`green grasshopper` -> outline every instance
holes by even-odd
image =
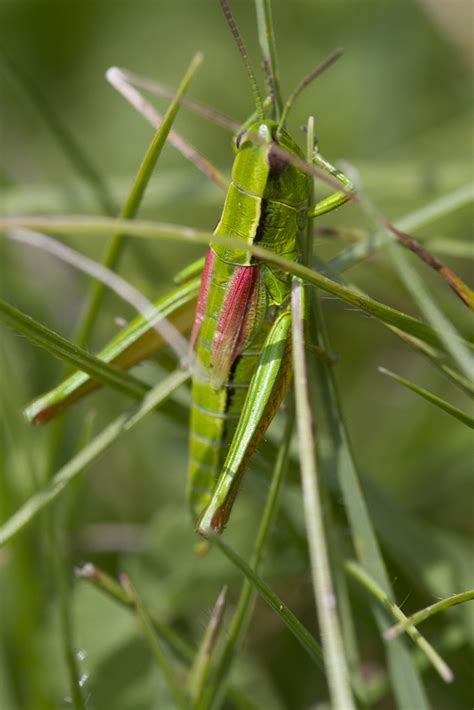
[[[329,163],[314,148],[313,163],[341,184],[342,189],[314,204],[310,204],[312,189],[312,169],[305,169],[305,155],[285,129],[287,116],[296,98],[306,86],[339,56],[340,52],[334,53],[301,82],[281,111],[273,95],[262,101],[245,49],[226,1],[221,0],[222,7],[245,64],[254,96],[255,112],[235,137],[235,159],[222,213],[206,257],[198,291],[198,279],[192,278],[158,301],[156,307],[185,332],[191,330],[191,316],[196,296],[197,302],[189,345],[196,355],[193,371],[188,480],[188,495],[198,532],[205,536],[212,532],[221,533],[226,526],[239,485],[248,462],[284,399],[292,377],[291,342],[290,275],[270,265],[256,261],[245,246],[257,244],[291,260],[298,260],[301,253],[301,237],[308,219],[327,213],[347,201],[353,188],[349,179]],[[125,368],[154,353],[165,344],[144,318],[139,316],[98,354],[103,359]],[[44,422],[97,386],[85,373],[75,373],[51,392],[32,403],[25,412],[34,423]],[[242,248],[231,248],[219,242],[222,236],[232,236],[242,241]]]

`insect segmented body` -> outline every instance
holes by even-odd
[[[189,473],[189,495],[194,515],[200,516],[199,530],[204,533],[210,529],[220,533],[226,522],[245,465],[280,405],[291,376],[288,304],[291,284],[289,275],[267,264],[256,263],[244,244],[257,244],[294,261],[298,253],[298,236],[304,225],[310,191],[309,177],[291,158],[305,159],[302,152],[286,131],[268,118],[252,124],[240,135],[229,188],[220,220],[206,258],[191,341],[196,351],[196,366],[193,378]],[[272,358],[277,370],[271,389],[262,392],[253,405],[248,401],[250,384],[254,373]],[[243,241],[243,248],[231,248],[219,243],[219,236],[231,236]],[[242,422],[242,413],[247,413],[252,422]],[[241,444],[239,431],[244,425],[246,431]],[[215,487],[220,474],[225,485]],[[268,348],[268,337],[272,340],[273,353]]]

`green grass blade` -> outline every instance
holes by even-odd
[[[295,279],[293,283],[291,300],[292,310],[292,334],[295,394],[301,475],[307,537],[310,555],[313,587],[321,632],[325,663],[332,706],[336,708],[355,708],[349,682],[349,675],[341,637],[337,608],[329,564],[322,507],[319,490],[319,477],[316,466],[316,444],[313,433],[312,412],[308,392],[308,383],[304,349],[303,324],[303,285]]]
[[[217,600],[212,612],[200,645],[190,672],[189,681],[189,693],[193,707],[199,707],[204,695],[213,656],[216,650],[216,646],[222,631],[222,623],[226,605],[227,587],[224,586]]]
[[[255,588],[264,600],[275,612],[289,629],[301,645],[318,667],[323,668],[323,656],[321,648],[313,636],[275,593],[269,587],[234,550],[231,546],[226,543],[222,538],[216,535],[208,536],[208,540],[214,544],[239,570],[250,582]]]
[[[132,610],[132,602],[121,585],[111,576],[95,565],[87,562],[84,566],[75,570],[78,578],[87,582],[127,609]],[[192,664],[197,650],[194,645],[183,640],[180,635],[170,627],[164,624],[154,616],[150,614],[150,620],[161,641],[171,650],[178,660],[189,666]],[[251,707],[251,702],[233,687],[228,687],[226,696],[238,707]]]
[[[255,0],[259,41],[264,71],[268,73],[269,92],[274,102],[275,120],[279,120],[281,115],[283,106],[281,94],[279,72],[278,68],[275,38],[270,0]]]
[[[88,563],[75,570],[76,576],[80,579],[92,585],[113,599],[119,604],[131,610],[133,606],[131,599],[116,579],[92,563]],[[153,624],[155,631],[173,652],[179,660],[189,664],[191,663],[196,652],[195,646],[182,640],[178,634],[155,617],[151,616],[151,620]]]
[[[422,354],[431,362],[454,384],[471,397],[474,395],[474,382],[461,374],[456,370],[445,363],[442,357],[437,351],[419,340],[406,334],[395,327],[389,326],[390,329],[399,337],[409,344],[413,349]]]
[[[181,687],[166,653],[162,648],[147,610],[139,596],[137,591],[127,575],[123,574],[120,579],[121,584],[131,601],[144,635],[147,640],[154,657],[164,676],[168,689],[170,695],[173,699],[176,706],[182,710],[187,710],[187,703],[184,695],[181,690]]]
[[[90,354],[32,318],[1,299],[0,300],[0,319],[18,333],[23,335],[36,345],[47,351],[58,359],[86,372],[92,377],[100,382],[113,388],[120,392],[136,398],[143,396],[150,388],[138,379],[109,364]]]
[[[391,586],[361,486],[340,402],[340,396],[332,366],[319,360],[321,391],[321,396],[324,403],[326,416],[328,421],[331,450],[327,455],[326,464],[336,475],[342,493],[351,531],[352,538],[358,559],[371,575],[387,593],[391,595]],[[387,645],[388,670],[392,687],[400,707],[427,709],[429,705],[417,670],[413,665],[407,650],[402,643],[395,646]],[[328,352],[332,351],[319,301],[316,298],[314,314],[319,345]],[[382,632],[386,627],[386,621],[380,609],[375,607],[374,614],[377,624]]]
[[[208,245],[214,235],[206,231],[162,223],[139,220],[116,220],[107,218],[28,217],[24,218],[0,218],[0,231],[24,227],[52,233],[88,236],[95,234],[111,234],[118,230],[137,237],[178,241]],[[307,267],[289,260],[261,247],[248,244],[245,249],[262,260],[277,266],[309,283],[314,285],[387,324],[396,326],[405,332],[418,338],[429,344],[445,349],[443,342],[443,336],[430,326],[411,316],[359,293],[355,290],[341,285],[333,280]],[[242,244],[238,239],[229,237],[219,237],[220,243],[235,248]],[[458,338],[459,342],[465,349],[471,345]]]
[[[386,630],[384,636],[387,640],[391,640],[402,633],[411,629],[427,619],[438,613],[442,612],[453,606],[474,600],[474,590],[470,590],[452,595],[444,599],[440,600],[417,612],[408,617],[404,620]]]
[[[182,332],[190,330],[194,318],[195,300],[199,287],[199,279],[193,279],[156,300],[148,319],[138,316],[134,319],[110,341],[96,356],[100,360],[118,367],[122,371],[159,352],[166,344],[163,338],[153,330],[151,324],[156,317],[161,315],[167,318]],[[43,423],[66,410],[82,398],[92,392],[100,386],[98,381],[92,379],[86,371],[78,370],[49,391],[38,397],[25,408],[24,413],[29,423]],[[146,385],[143,392],[127,393],[139,399],[146,389]],[[170,357],[172,369],[176,366],[175,360]]]
[[[242,585],[237,605],[230,624],[225,645],[216,670],[214,685],[205,696],[205,707],[211,708],[220,707],[230,669],[250,623],[257,593],[250,581],[246,578]],[[289,452],[295,417],[294,404],[292,401],[287,412],[286,424],[281,445],[278,452],[264,511],[262,516],[249,566],[254,572],[258,572],[265,547],[277,510],[279,496],[288,467]]]
[[[468,205],[474,201],[474,185],[469,183],[437,199],[425,206],[403,217],[395,222],[395,227],[406,232],[412,232],[422,227],[430,225],[438,219]],[[395,240],[394,235],[381,229],[364,242],[359,242],[348,247],[330,261],[330,265],[334,270],[342,272],[369,256],[390,242]]]
[[[126,432],[130,430],[154,409],[167,399],[173,392],[187,380],[189,374],[177,371],[156,386],[146,394],[141,403],[121,415],[110,424],[83,449],[59,470],[49,483],[34,494],[0,527],[0,547],[4,546],[23,529],[32,522],[36,515],[60,495],[71,482],[87,467],[94,462]]]
[[[370,593],[374,595],[391,614],[397,619],[404,622],[408,618],[401,610],[390,598],[384,591],[380,585],[358,564],[349,560],[346,564],[347,571],[365,587]],[[428,658],[443,680],[447,683],[453,682],[454,677],[452,671],[437,652],[419,632],[416,628],[409,626],[407,633]]]
[[[456,329],[436,304],[423,284],[421,279],[404,252],[398,244],[389,244],[388,251],[392,262],[401,280],[426,319],[441,335],[445,349],[452,357],[466,377],[470,377],[474,363],[471,356],[459,341]]]
[[[473,417],[447,402],[443,399],[427,390],[383,367],[379,367],[379,372],[391,378],[400,384],[419,395],[431,403],[444,411],[465,424],[471,428],[474,428],[474,419]]]
[[[72,603],[72,595],[69,586],[69,569],[62,548],[62,543],[55,520],[49,520],[50,543],[52,550],[55,579],[54,580],[59,592],[59,606],[63,652],[68,672],[72,706],[74,710],[86,710],[86,704],[82,694],[80,678],[81,678],[77,660],[77,651],[74,641]]]
[[[161,124],[155,133],[149,147],[131,187],[125,202],[120,211],[120,218],[131,219],[136,215],[142,201],[147,186],[157,161],[165,144],[175,118],[181,105],[181,100],[202,60],[202,55],[197,54],[193,59],[179,87],[176,95],[164,116]],[[79,344],[84,345],[94,325],[104,293],[104,285],[96,282],[91,289],[85,312],[78,329],[76,339]],[[107,247],[102,261],[103,265],[113,270],[118,262],[123,244],[125,233],[118,230],[112,237]]]

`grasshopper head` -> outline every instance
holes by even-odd
[[[306,196],[308,188],[308,175],[304,170],[304,154],[285,129],[272,119],[264,119],[253,122],[238,135],[235,143],[237,151],[232,173],[233,182],[240,189],[258,196],[279,200],[299,206]]]

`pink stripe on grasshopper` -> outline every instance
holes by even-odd
[[[229,282],[227,291],[219,315],[211,349],[210,361],[211,369],[210,380],[212,388],[216,390],[223,385],[236,358],[254,336],[259,320],[258,316],[260,295],[259,291],[260,273],[260,266],[237,266]]]
[[[211,281],[215,255],[212,248],[208,248],[202,272],[200,288],[197,301],[195,318],[191,333],[190,342],[190,350],[193,351],[205,313],[206,305]]]

